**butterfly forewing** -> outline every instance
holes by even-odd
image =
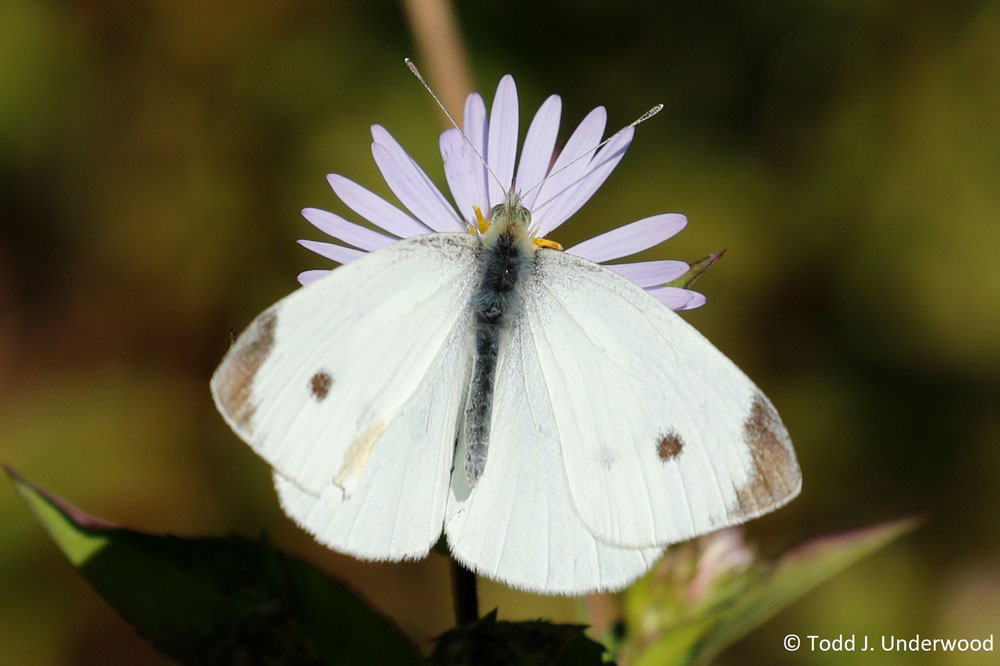
[[[473,284],[477,239],[467,234],[433,234],[401,241],[371,253],[294,292],[258,317],[235,343],[212,378],[212,389],[218,408],[235,431],[282,476],[310,494],[320,496],[331,483],[350,496],[378,447],[399,413],[438,380],[445,347],[456,344],[456,331],[465,331],[468,302]],[[462,376],[450,376],[447,381],[459,383]]]
[[[318,495],[308,492],[276,473],[275,484],[284,511],[320,542],[332,548],[364,559],[395,560],[425,556],[442,533],[458,416],[467,385],[470,360],[465,344],[467,336],[461,324],[441,348],[424,381],[409,401],[402,406],[373,447],[354,488],[346,497],[341,487],[330,481]]]
[[[780,506],[799,493],[800,475],[788,435],[772,405],[749,378],[690,325],[629,281],[591,262],[564,253],[540,251],[533,277],[525,286],[524,315],[530,323],[544,385],[551,400],[553,418],[570,493],[580,518],[602,540],[615,545],[640,547],[672,543],[743,521]]]

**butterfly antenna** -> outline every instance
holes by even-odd
[[[417,67],[410,58],[406,57],[404,61],[406,65],[431,96],[455,129],[458,130],[463,138],[482,163],[492,177],[504,192],[507,189],[502,182],[488,164],[486,160],[452,116],[443,104],[436,93],[432,89],[422,76]]]
[[[592,148],[586,151],[557,170],[547,175],[540,181],[522,193],[522,197],[526,197],[531,192],[539,187],[556,175],[564,171],[574,164],[603,147],[624,132],[648,120],[657,114],[664,108],[664,104],[657,104],[639,117],[610,136]]]

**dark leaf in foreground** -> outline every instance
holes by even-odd
[[[109,604],[161,651],[184,664],[212,665],[331,664],[420,664],[419,652],[394,625],[359,599],[354,593],[304,562],[274,549],[266,542],[239,538],[183,538],[148,534],[112,526],[86,514],[32,484],[7,468],[11,481],[62,551]]]
[[[585,636],[583,625],[557,624],[544,621],[515,622],[497,621],[495,610],[478,621],[460,626],[438,637],[430,662],[438,666],[504,666],[514,664],[528,666],[597,666],[602,664],[603,647]]]

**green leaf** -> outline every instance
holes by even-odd
[[[604,648],[584,635],[585,625],[557,624],[544,621],[514,622],[497,622],[495,610],[479,620],[460,626],[436,638],[436,646],[430,662],[438,666],[505,666],[515,664],[522,666],[599,666],[603,664],[602,656]]]
[[[685,572],[676,577],[656,569],[627,591],[625,597],[627,634],[622,660],[633,666],[672,666],[708,664],[723,650],[802,596],[849,565],[881,548],[917,526],[919,521],[907,518],[850,532],[818,538],[788,550],[771,563],[757,563],[730,575],[723,575],[700,601],[691,601],[686,593]]]
[[[361,601],[354,593],[302,561],[273,549],[267,542],[238,538],[183,538],[147,534],[113,526],[83,513],[4,467],[18,491],[61,550],[108,603],[160,650],[183,664],[312,664],[369,663],[412,665],[422,663],[418,651],[392,623]]]
[[[726,250],[721,250],[689,264],[689,270],[684,274],[678,278],[668,283],[664,286],[669,286],[683,288],[687,288],[691,286],[721,258],[725,254]]]

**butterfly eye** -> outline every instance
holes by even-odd
[[[495,221],[498,216],[503,208],[503,204],[498,204],[491,209],[489,217],[490,221]]]

